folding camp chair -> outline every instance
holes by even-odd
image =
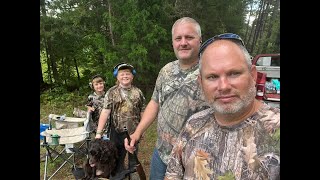
[[[40,145],[46,149],[45,163],[44,172],[44,180],[48,180],[58,173],[61,168],[67,163],[72,164],[72,172],[76,179],[80,179],[83,175],[83,169],[76,166],[76,155],[80,155],[88,157],[88,153],[89,141],[91,140],[90,136],[89,121],[91,117],[91,113],[87,113],[87,117],[85,118],[66,117],[64,116],[52,114],[49,115],[49,128],[40,133],[43,137],[43,141]],[[49,160],[50,158],[50,162],[54,162],[58,158],[64,159],[62,163],[49,177],[48,172],[48,168],[47,170]],[[63,149],[59,151],[57,150],[60,145]],[[57,156],[52,159],[52,154],[57,154]],[[54,123],[55,127],[51,127]]]

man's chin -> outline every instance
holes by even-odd
[[[179,56],[178,56],[180,60],[187,60],[191,58],[191,56],[189,52],[184,52],[186,53],[179,53]]]
[[[213,104],[210,104],[210,107],[214,109],[215,112],[222,114],[229,114],[236,113],[240,108],[234,103],[217,103]]]
[[[121,82],[122,87],[123,86],[127,86],[131,85],[132,82]]]

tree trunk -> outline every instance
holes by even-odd
[[[111,20],[112,22],[111,6],[110,0],[107,0],[108,4],[108,8],[109,18],[109,27],[110,37],[112,42],[112,46],[115,46],[114,36],[113,35],[112,28],[112,24]]]
[[[258,38],[260,29],[261,29],[262,21],[262,16],[264,5],[264,3],[265,5],[264,0],[261,0],[261,4],[260,6],[257,20],[256,27],[255,29],[253,38],[250,50],[252,53],[254,50],[254,48],[256,44],[256,42]]]
[[[268,16],[270,9],[270,1],[266,1],[266,6],[263,11],[262,16],[262,18],[261,23],[262,21],[261,30],[259,32],[259,39],[262,38],[265,31],[265,27],[267,23]]]
[[[274,5],[273,8],[271,17],[269,23],[269,27],[267,31],[267,34],[265,39],[266,39],[263,46],[262,51],[263,52],[267,49],[268,43],[272,33],[273,28],[273,24],[275,21],[276,15],[278,11],[280,0],[276,0]]]
[[[51,85],[53,83],[51,73],[51,68],[50,63],[51,65],[50,61],[51,62],[49,55],[49,50],[48,49],[47,42],[46,38],[44,39],[46,52],[47,60],[47,64],[48,70],[47,71],[49,82]]]
[[[80,82],[80,76],[78,67],[77,63],[76,58],[72,58],[74,59],[74,62],[77,74],[77,80],[78,78],[77,84],[79,88]]]
[[[41,60],[40,62],[40,87],[43,86],[44,83],[42,71]]]
[[[65,85],[67,85],[67,78],[66,71],[65,62],[65,58],[61,58],[62,69],[63,73],[62,72],[63,76],[62,78],[63,80]]]
[[[51,64],[50,64],[52,69],[53,77],[53,78],[55,82],[56,83],[60,83],[60,80],[57,68],[56,59],[54,55],[52,55],[54,54],[50,55]],[[52,51],[51,52],[52,48],[52,47],[50,43],[48,43],[48,44],[50,51],[51,53]]]
[[[248,32],[250,25],[250,18],[252,14],[253,2],[253,0],[250,4],[250,8],[249,15],[247,23],[246,31],[244,39],[244,42],[247,42],[248,36]]]

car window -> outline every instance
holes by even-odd
[[[280,57],[260,57],[257,61],[256,65],[259,66],[280,66]]]

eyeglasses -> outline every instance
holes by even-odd
[[[245,46],[243,41],[239,35],[231,33],[226,33],[218,35],[217,35],[213,37],[210,38],[203,43],[200,48],[199,53],[199,58],[200,56],[203,52],[207,46],[214,42],[215,40],[222,39],[232,39],[237,40],[244,46]]]

